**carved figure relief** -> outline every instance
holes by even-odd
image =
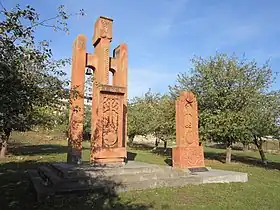
[[[114,147],[116,144],[118,140],[118,135],[117,130],[118,132],[119,114],[119,109],[120,105],[117,97],[113,96],[105,96],[103,99],[103,115],[102,119],[103,123],[102,136],[103,146],[106,147]]]

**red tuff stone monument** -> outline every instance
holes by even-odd
[[[179,97],[176,101],[176,142],[177,146],[172,149],[172,159],[173,167],[182,169],[187,168],[196,168],[205,167],[204,162],[204,156],[203,147],[199,144],[198,129],[198,116],[197,103],[195,95],[191,92],[182,92]]]
[[[100,17],[96,22],[94,28],[94,34],[92,42],[95,49],[93,54],[86,53],[86,37],[83,35],[79,35],[74,42],[73,46],[72,69],[72,77],[70,100],[71,101],[70,112],[69,141],[69,148],[67,160],[68,163],[79,163],[81,159],[83,133],[84,111],[84,95],[85,69],[90,67],[94,72],[92,99],[91,137],[91,150],[90,159],[91,163],[123,163],[126,157],[127,113],[127,70],[128,66],[127,49],[126,44],[122,44],[113,50],[113,57],[109,56],[110,48],[110,43],[112,40],[112,26],[113,20],[105,17]],[[109,85],[109,72],[113,73],[113,78],[112,85]]]

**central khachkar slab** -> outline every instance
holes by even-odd
[[[126,157],[125,138],[124,139],[125,130],[124,132],[125,125],[124,104],[124,100],[125,88],[119,87],[115,87],[107,85],[102,85],[100,88],[100,95],[99,110],[100,114],[97,121],[92,143],[91,156],[91,162],[112,163],[119,163],[124,162],[124,158]]]
[[[90,161],[93,163],[123,163],[126,157],[127,115],[127,68],[128,64],[127,53],[127,48],[126,44],[121,44],[113,50],[113,57],[110,57],[110,43],[112,40],[112,26],[113,20],[105,17],[100,17],[96,22],[94,28],[94,33],[92,43],[95,49],[93,54],[86,52],[86,42],[87,38],[83,35],[79,35],[74,42],[73,46],[72,61],[71,92],[70,90],[70,115],[69,138],[69,147],[67,159],[67,163],[77,163],[81,162],[82,145],[83,137],[84,109],[84,93],[85,75],[86,69],[90,68],[93,72],[92,105],[91,130],[91,148]],[[109,71],[113,76],[111,85],[109,85]]]
[[[197,103],[196,98],[192,92],[182,92],[179,97],[176,101],[176,142],[177,146],[172,149],[172,159],[173,167],[180,168],[196,168],[205,167],[204,162],[204,156],[203,147],[199,144],[198,129],[198,116]]]

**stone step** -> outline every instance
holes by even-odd
[[[72,166],[67,164],[61,163],[53,163],[55,164],[50,164],[51,166],[52,167],[56,170],[60,177],[64,177],[64,178],[76,176],[81,176],[95,173],[99,175],[112,176],[110,175],[118,174],[122,175],[123,174],[132,174],[147,173],[158,172],[162,172],[167,169],[163,167],[155,165],[152,166],[154,167],[147,167],[144,163],[142,167],[141,166],[136,168],[132,166],[129,165],[124,167],[115,168],[111,168],[97,167],[88,165],[84,166]]]
[[[162,168],[160,169],[155,170],[151,169],[147,169],[139,170],[135,169],[115,170],[96,170],[81,172],[86,176],[88,176],[92,178],[103,176],[104,177],[110,177],[115,175],[122,176],[135,176],[143,174],[150,174],[163,173],[167,173],[169,172]]]
[[[194,176],[190,176],[188,177],[167,178],[165,179],[157,179],[141,181],[136,182],[138,181],[128,183],[124,183],[123,185],[116,188],[116,191],[119,192],[123,192],[133,190],[140,190],[152,188],[169,187],[184,186],[188,184],[201,184],[202,182],[203,181],[199,178],[201,177]]]
[[[142,181],[149,180],[162,179],[166,179],[180,177],[188,177],[191,175],[189,174],[181,171],[173,170],[163,169],[160,171],[151,172],[141,173],[136,173],[138,174],[130,173],[122,173],[124,174],[112,173],[107,171],[103,173],[90,172],[86,172],[88,177],[92,178],[93,180],[96,179],[104,177],[105,179],[118,181],[121,182],[127,182]]]
[[[181,170],[172,169],[171,167],[166,167],[154,165],[149,165],[142,163],[138,163],[136,168],[134,165],[128,165],[124,167],[120,168],[107,168],[87,166],[72,166],[65,164],[56,163],[51,166],[54,169],[52,170],[63,174],[64,179],[60,176],[62,180],[59,185],[65,187],[70,184],[77,182],[74,184],[80,186],[95,185],[99,185],[95,182],[100,183],[99,180],[103,180],[107,181],[127,184],[135,182],[139,182],[151,180],[156,180],[160,179],[164,180],[169,179],[181,177],[182,178],[189,178],[190,174]]]
[[[78,185],[87,185],[91,183],[90,179],[92,178],[90,177],[85,175],[67,176],[64,178],[57,175],[57,171],[56,171],[52,168],[49,167],[45,165],[44,166],[40,166],[38,169],[38,173],[42,179],[47,185],[51,185],[56,189],[60,188],[62,186],[68,185],[76,182],[80,184]]]
[[[140,179],[142,178],[129,179],[120,181],[120,179],[116,180],[106,178],[100,178],[94,179],[94,178],[87,182],[83,181],[77,182],[64,182],[59,185],[59,187],[55,187],[53,188],[57,194],[66,193],[73,193],[87,191],[91,190],[92,191],[97,191],[107,192],[112,191],[117,193],[122,192],[133,190],[140,190],[150,188],[155,188],[169,186],[183,186],[187,184],[200,184],[201,180],[199,176],[178,177],[174,177],[166,176],[168,177],[163,177],[155,179]]]
[[[78,176],[78,172],[80,171],[76,170],[76,167],[78,166],[62,163],[54,163],[47,165],[54,170],[57,174],[59,176],[62,178],[69,178]]]
[[[53,170],[46,165],[42,165],[44,166],[39,166],[37,170],[39,175],[42,179],[43,180],[49,185],[53,185],[53,186],[60,183],[62,180],[62,178],[57,175],[57,174],[53,172]]]
[[[67,170],[63,170],[62,168],[58,167],[54,164],[47,163],[45,164],[55,172],[53,173],[56,173],[59,177],[63,178],[66,177],[67,173]]]
[[[28,174],[31,182],[31,186],[32,186],[36,194],[36,198],[39,202],[40,201],[51,195],[55,194],[55,192],[51,187],[47,186],[46,186],[45,182],[40,176],[38,173],[38,171],[34,169],[31,169],[27,171]]]
[[[93,176],[88,180],[81,180],[77,182],[73,183],[73,185],[78,186],[82,186],[96,189],[97,188],[106,188],[114,186],[117,188],[117,191],[125,191],[128,189],[137,189],[143,185],[143,189],[148,188],[151,186],[155,187],[160,186],[165,183],[168,183],[167,186],[180,186],[186,183],[202,183],[201,177],[194,175],[190,175],[186,173],[173,171],[166,171],[164,172],[146,173],[134,175],[135,174],[128,174],[118,175],[116,174],[112,176]],[[65,182],[62,186],[61,184],[60,187],[65,188],[69,188],[70,184]]]

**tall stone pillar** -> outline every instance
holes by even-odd
[[[113,83],[114,86],[124,87],[124,96],[123,115],[123,139],[123,143],[126,147],[127,137],[127,89],[128,67],[128,54],[127,45],[123,43],[118,46],[118,47],[114,49],[113,54],[113,58],[111,59],[111,63],[115,64],[114,65],[110,67],[114,70]]]
[[[67,162],[76,164],[81,162],[82,143],[83,137],[84,108],[84,85],[85,79],[84,75],[86,63],[86,37],[83,35],[79,35],[73,43],[72,62],[71,88],[70,91],[70,106],[69,123],[70,121],[69,129],[69,133]]]
[[[182,92],[179,97],[176,101],[176,147],[172,149],[172,159],[173,167],[178,168],[196,168],[205,167],[204,162],[204,156],[203,147],[199,144],[198,129],[198,116],[197,103],[196,98],[192,92]]]
[[[95,22],[95,29],[93,39],[93,44],[95,48],[94,54],[96,61],[93,89],[92,111],[91,140],[91,155],[90,159],[92,163],[122,163],[126,157],[125,128],[126,130],[126,114],[124,115],[126,105],[127,89],[127,74],[120,74],[121,68],[124,65],[120,63],[123,59],[123,64],[128,61],[121,58],[117,60],[114,58],[110,58],[109,51],[110,53],[110,43],[112,39],[112,19],[101,17]],[[109,71],[113,71],[113,86],[109,85]],[[127,72],[127,63],[126,66],[122,70]]]
[[[95,24],[94,31],[94,35],[92,41],[94,48],[95,46],[94,54],[97,59],[93,83],[92,111],[91,128],[91,155],[90,160],[93,161],[95,156],[96,152],[101,150],[102,146],[102,123],[100,117],[99,118],[100,112],[99,106],[100,104],[100,91],[101,85],[109,83],[109,53],[110,43],[112,39],[112,20],[107,18],[100,17]]]

